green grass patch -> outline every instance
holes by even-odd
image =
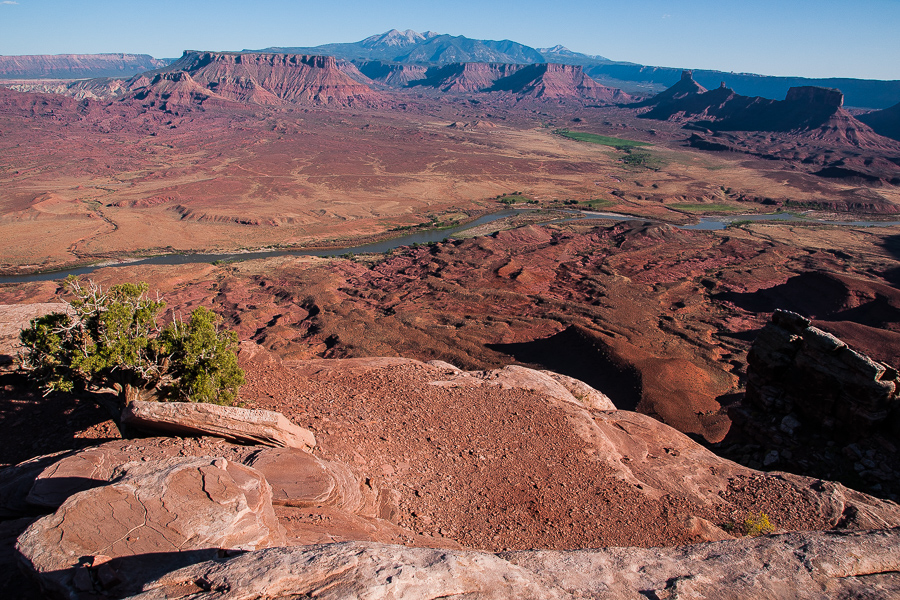
[[[584,132],[575,132],[563,129],[554,131],[559,135],[572,139],[617,148],[615,149],[623,150],[645,146],[650,146],[650,143],[643,142]]]
[[[580,206],[590,209],[595,210],[608,208],[616,205],[618,203],[612,200],[604,199],[594,199],[592,200],[584,201],[580,203]]]
[[[726,204],[714,204],[692,203],[676,203],[667,206],[675,209],[690,212],[708,212],[712,211],[719,212],[725,212],[738,211],[742,210],[741,207],[734,206]]]

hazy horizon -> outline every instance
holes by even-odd
[[[176,58],[186,49],[230,51],[275,46],[311,47],[329,43],[353,42],[393,29],[427,30],[479,39],[510,40],[534,47],[550,47],[560,43],[573,51],[647,65],[815,78],[848,77],[867,79],[900,79],[900,37],[894,32],[900,21],[900,0],[864,0],[851,6],[838,0],[779,2],[768,0],[737,6],[710,0],[654,0],[629,4],[567,0],[548,5],[534,1],[477,3],[467,0],[449,7],[426,6],[406,0],[389,3],[364,3],[357,0],[340,0],[326,4],[298,4],[277,0],[261,0],[251,6],[231,0],[178,3],[164,0],[151,7],[99,0],[76,4],[55,0],[8,0],[0,2],[0,55],[124,53],[149,54],[158,58]]]

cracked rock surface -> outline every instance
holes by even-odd
[[[272,509],[271,489],[259,471],[221,458],[172,458],[167,460],[126,463],[121,469],[121,476],[109,485],[75,494],[66,500],[56,512],[35,522],[18,539],[17,548],[25,562],[39,577],[44,588],[68,597],[75,591],[81,593],[100,591],[121,595],[147,579],[184,565],[216,555],[218,549],[254,549],[284,544],[284,535]]]

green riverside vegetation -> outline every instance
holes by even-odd
[[[722,212],[730,212],[743,210],[741,207],[725,204],[684,203],[675,203],[668,205],[672,208],[679,210],[690,212],[707,212],[711,211]]]

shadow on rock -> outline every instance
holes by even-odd
[[[45,578],[71,581],[68,591],[69,597],[74,599],[113,598],[123,598],[140,592],[145,584],[170,572],[199,563],[229,556],[236,556],[243,551],[232,551],[210,548],[176,552],[161,552],[111,558],[102,556],[90,556],[80,557],[79,564],[72,568],[43,574]],[[19,560],[28,561],[25,557],[19,555]],[[204,591],[199,585],[195,591]]]
[[[85,394],[53,393],[46,396],[23,375],[17,372],[0,373],[0,428],[4,433],[4,439],[0,447],[0,464],[16,464],[35,456],[59,451],[82,448],[108,439],[120,437],[117,428],[110,422],[108,428],[101,425],[110,420],[108,412],[99,406],[97,400],[103,394]],[[82,435],[84,431],[98,426],[93,439]]]
[[[47,597],[40,589],[37,584],[21,570],[18,563],[19,555],[15,548],[17,537],[35,521],[36,517],[28,517],[0,522],[0,597],[21,600],[42,600]]]

